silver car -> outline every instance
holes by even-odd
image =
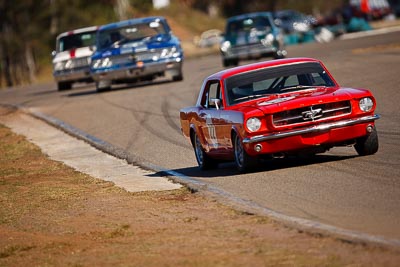
[[[56,50],[52,52],[53,58],[52,62],[53,64],[53,75],[58,87],[59,91],[64,90],[68,90],[72,88],[73,83],[80,82],[93,82],[90,73],[90,69],[91,57],[95,50],[97,26],[93,26],[62,33],[56,37]]]

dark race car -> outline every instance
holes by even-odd
[[[226,27],[223,40],[220,47],[222,58],[223,66],[238,65],[240,59],[255,59],[263,57],[272,57],[276,59],[285,57],[287,53],[284,47],[284,43],[283,36],[279,27],[274,24],[272,14],[268,12],[255,12],[232,17],[227,20]]]

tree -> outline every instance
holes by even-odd
[[[54,47],[56,35],[60,33],[82,27],[105,24],[109,22],[115,20],[114,8],[114,0],[85,1],[81,0],[70,1],[68,0],[16,0],[12,1],[4,0],[0,0],[0,82],[9,87],[24,83],[28,83],[32,82],[36,79],[36,75],[41,66],[50,62],[50,52]]]

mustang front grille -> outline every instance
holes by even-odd
[[[295,109],[284,111],[277,113],[273,114],[273,124],[278,127],[281,126],[297,124],[306,122],[311,121],[315,121],[343,116],[351,113],[351,106],[350,101],[344,101],[340,102],[329,103],[311,106]]]

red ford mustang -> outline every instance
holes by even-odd
[[[353,145],[359,155],[368,155],[376,153],[378,149],[378,137],[374,122],[380,116],[374,113],[376,102],[370,90],[340,87],[320,60],[306,58],[294,58],[262,62],[229,69],[214,74],[205,79],[195,106],[181,109],[180,114],[181,127],[183,134],[192,144],[200,169],[209,169],[217,166],[219,162],[234,160],[239,171],[243,172],[252,168],[260,157],[309,153],[313,154],[325,152],[334,146]]]

